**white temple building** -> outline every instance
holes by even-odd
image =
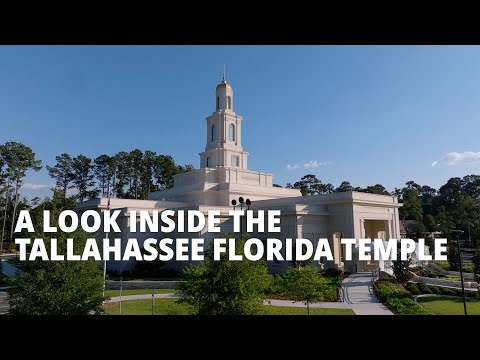
[[[354,257],[351,262],[344,259],[345,249],[340,243],[341,238],[381,238],[385,240],[392,238],[400,239],[400,231],[398,209],[401,205],[397,201],[397,197],[357,192],[344,192],[307,196],[302,196],[299,190],[274,187],[272,183],[272,174],[248,169],[248,153],[242,148],[242,132],[243,118],[234,112],[234,94],[231,86],[223,79],[216,89],[215,103],[216,111],[206,118],[206,143],[204,151],[200,153],[200,168],[187,173],[174,175],[174,188],[151,193],[148,200],[111,199],[110,208],[123,210],[118,222],[122,224],[122,242],[131,237],[138,238],[140,243],[147,238],[204,238],[206,242],[221,234],[209,234],[206,228],[199,233],[162,234],[158,233],[130,233],[128,217],[130,210],[147,210],[152,211],[175,210],[198,210],[207,214],[207,210],[220,210],[223,217],[220,226],[223,234],[233,232],[232,218],[227,214],[232,208],[231,201],[240,197],[252,200],[251,210],[281,210],[281,234],[253,233],[254,237],[261,239],[272,237],[283,240],[287,238],[300,238],[311,239],[316,244],[319,238],[328,238],[334,257],[333,261],[319,260],[316,265],[323,268],[336,268],[351,272],[376,269],[382,264],[375,261],[360,261]],[[80,212],[89,209],[105,210],[109,199],[101,198],[80,203],[76,210]],[[131,269],[135,261],[123,262],[110,261],[107,268],[121,271]],[[281,271],[289,265],[287,261],[279,263],[269,263],[270,271]],[[185,262],[172,261],[169,265],[178,269],[186,265]],[[104,234],[98,234],[98,239],[102,238]]]

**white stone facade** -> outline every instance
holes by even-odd
[[[316,244],[319,238],[328,238],[334,257],[334,261],[320,260],[317,265],[323,268],[336,268],[352,271],[378,269],[379,262],[346,261],[340,238],[382,238],[386,240],[390,238],[400,238],[398,209],[401,205],[395,197],[355,192],[348,192],[307,196],[301,196],[300,190],[272,187],[272,174],[249,170],[247,166],[248,153],[244,151],[241,145],[241,135],[242,117],[233,113],[233,89],[224,79],[216,90],[216,111],[206,119],[207,131],[205,151],[200,154],[200,168],[191,172],[174,176],[174,188],[152,193],[148,200],[111,199],[111,209],[122,209],[121,222],[123,224],[121,237],[124,242],[130,237],[138,238],[140,242],[150,237],[160,239],[166,237],[174,238],[201,237],[208,241],[215,237],[204,230],[194,234],[168,234],[130,233],[128,222],[129,210],[137,210],[162,211],[166,209],[183,210],[199,210],[207,214],[208,210],[219,210],[223,216],[221,226],[222,233],[233,232],[232,220],[227,211],[232,210],[231,201],[240,197],[249,198],[252,202],[251,210],[281,210],[281,234],[253,233],[255,237],[262,239],[273,237],[283,241],[287,238],[304,238],[312,240]],[[80,203],[76,209],[80,212],[89,209],[105,210],[107,206],[107,199],[103,198]],[[120,271],[129,269],[134,266],[134,261],[128,262],[110,262],[108,266]],[[289,263],[269,263],[271,271],[282,271]],[[171,267],[182,268],[186,263],[172,262]],[[104,234],[97,234],[100,239]]]

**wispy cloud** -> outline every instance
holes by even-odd
[[[33,190],[48,189],[53,187],[56,185],[46,184],[27,183],[24,183],[21,188],[25,190]]]
[[[438,161],[436,160],[432,162],[431,165],[433,167],[435,167],[438,163]]]
[[[332,162],[320,162],[316,160],[311,160],[306,163],[303,164],[303,167],[307,169],[310,168],[317,168],[323,166],[328,165]]]
[[[451,152],[445,155],[444,160],[443,160],[446,165],[455,165],[469,163],[479,163],[480,161],[480,152],[475,152],[468,151],[464,152]]]
[[[300,167],[299,166],[298,164],[292,164],[294,165],[287,164],[286,167],[287,171],[291,171],[296,169]]]

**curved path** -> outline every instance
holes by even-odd
[[[378,301],[373,292],[370,273],[365,272],[351,275],[342,282],[342,286],[345,296],[345,302],[317,302],[309,304],[311,308],[323,308],[352,309],[358,315],[394,315],[391,311]],[[294,307],[306,307],[305,303],[286,300],[268,299],[264,301],[264,305]],[[140,295],[130,295],[119,297],[111,297],[106,303],[132,300],[149,299],[153,298],[151,294],[142,294]],[[182,295],[174,293],[164,293],[160,294],[155,294],[154,298],[178,298]]]

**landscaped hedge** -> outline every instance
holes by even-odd
[[[411,282],[413,283],[408,283],[404,288],[409,291],[412,295],[429,294],[434,294],[452,296],[457,296],[462,297],[462,291],[458,289],[455,289],[444,287],[429,285],[421,283],[415,283]],[[478,298],[479,296],[478,292],[470,291],[465,291],[466,297],[474,298]]]
[[[432,313],[430,312],[415,302],[410,292],[405,289],[402,285],[397,283],[392,279],[381,277],[376,283],[375,292],[379,299],[383,303],[394,313],[404,315],[427,315]]]

